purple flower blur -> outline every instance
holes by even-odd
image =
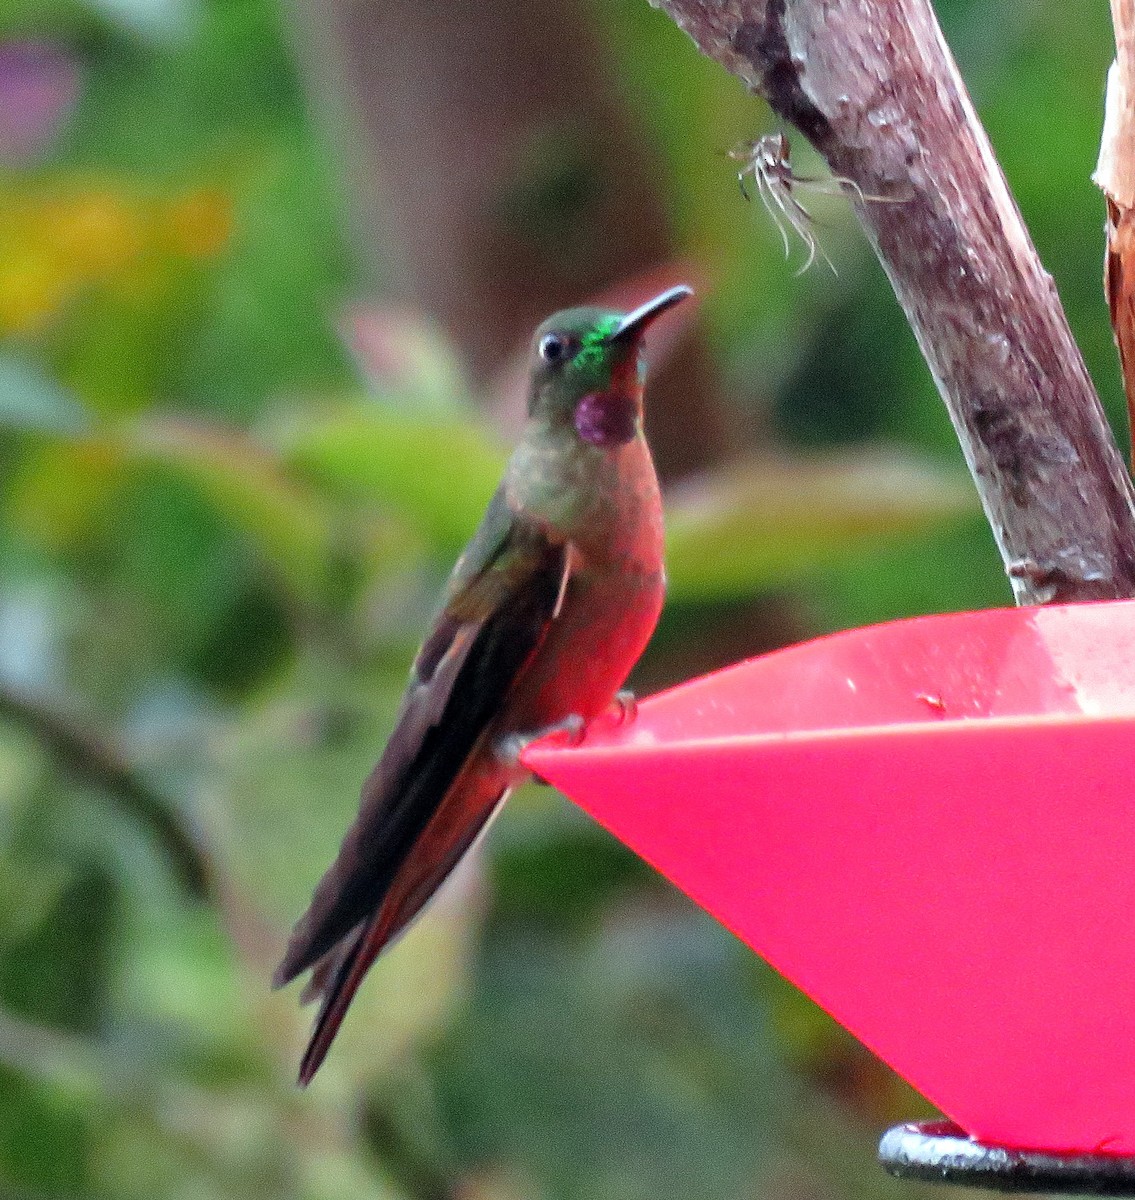
[[[9,165],[40,156],[48,149],[78,97],[81,83],[78,63],[68,51],[50,43],[26,40],[0,42],[0,163]]]

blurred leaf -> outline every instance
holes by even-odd
[[[45,767],[44,756],[25,734],[0,723],[0,845],[6,845],[23,806],[43,779]],[[0,885],[0,922],[6,921],[10,914],[7,907],[8,884],[4,880]],[[54,896],[54,885],[44,880],[48,896]],[[4,864],[0,871],[7,872],[12,866],[7,860],[1,860]],[[0,673],[3,673],[2,657],[0,657]]]
[[[1012,604],[1012,592],[988,524],[979,511],[958,522],[927,530],[924,536],[886,547],[876,554],[834,562],[823,573],[813,594],[812,605],[818,629],[838,629],[931,612],[967,611]]]
[[[656,878],[648,866],[605,830],[550,788],[534,786],[524,788],[510,798],[506,817],[493,824],[491,847],[491,875],[495,896],[494,912],[499,916],[546,918],[564,926],[583,929],[592,924],[610,906]]]
[[[246,534],[299,598],[310,602],[325,595],[332,573],[330,515],[316,496],[285,475],[273,457],[249,438],[234,431],[183,418],[148,417],[121,427],[116,436],[136,460],[154,462],[177,472],[198,489],[224,519]]]
[[[404,1196],[375,1175],[355,1147],[307,1154],[302,1165],[303,1175],[300,1181],[299,1195],[309,1200],[404,1200]]]
[[[0,187],[0,332],[39,342],[63,381],[91,405],[108,414],[137,410],[168,385],[172,345],[179,345],[183,329],[200,303],[207,264],[224,250],[230,234],[232,201],[223,188],[196,183],[190,187],[154,186],[92,172],[52,172],[32,182]]]
[[[263,453],[255,449],[247,470],[222,454],[212,463],[206,448],[186,434],[157,443],[148,425],[142,438],[135,423],[85,437],[41,444],[16,470],[9,488],[8,514],[13,526],[83,582],[74,611],[53,610],[52,616],[91,622],[81,650],[96,657],[124,655],[114,680],[99,668],[83,684],[120,705],[132,678],[144,681],[152,669],[185,670],[214,686],[238,689],[256,681],[286,650],[297,606],[324,599],[330,569],[330,531],[320,528],[316,503],[308,506],[263,468]],[[73,673],[84,660],[70,663]]]
[[[89,1184],[87,1164],[93,1139],[93,1114],[75,1097],[64,1094],[57,1088],[25,1079],[5,1065],[0,1065],[0,1188],[19,1197],[26,1188],[31,1194],[80,1196]]]
[[[20,429],[59,433],[77,433],[88,427],[88,414],[79,399],[53,379],[34,360],[0,353],[0,425]]]
[[[355,382],[331,315],[340,308],[343,294],[352,287],[354,262],[344,247],[328,169],[322,150],[302,135],[297,113],[287,126],[268,136],[237,136],[246,122],[280,121],[292,108],[302,106],[289,70],[272,59],[283,47],[270,44],[259,74],[247,79],[243,63],[226,62],[222,94],[210,94],[207,104],[230,112],[227,169],[234,198],[233,237],[208,277],[207,305],[187,332],[171,373],[170,390],[201,408],[244,424],[281,395],[337,393]],[[213,14],[243,11],[242,20],[253,27],[239,35],[275,40],[279,32],[256,27],[265,14],[247,5],[213,6]],[[247,108],[233,112],[243,94]]]
[[[621,1200],[716,1200],[760,1194],[759,1179],[775,1151],[775,1110],[787,1103],[791,1087],[777,1068],[770,1030],[747,984],[745,954],[725,932],[683,902],[656,907],[626,905],[588,939],[572,938],[544,923],[512,921],[493,929],[479,966],[473,1003],[431,1057],[444,1114],[464,1163],[511,1162],[531,1173],[546,1197]]]
[[[854,451],[820,457],[755,460],[676,488],[667,498],[667,565],[670,595],[676,599],[704,599],[752,591],[821,565],[857,557],[899,535],[908,535],[973,512],[978,502],[967,480],[959,474],[894,452]]]
[[[84,437],[48,440],[28,453],[11,479],[8,516],[14,526],[46,547],[56,550],[81,542],[104,519],[123,480],[123,455],[121,449],[99,432]]]
[[[115,1043],[58,1034],[0,1014],[0,1092],[0,1185],[8,1178],[42,1181],[43,1188],[65,1187],[64,1196],[77,1195],[59,1176],[77,1168],[92,1180],[93,1194],[145,1200],[156,1195],[186,1195],[219,1200],[256,1200],[266,1195],[318,1200],[399,1199],[372,1176],[333,1113],[322,1114],[290,1089],[275,1091],[247,1085],[204,1089],[167,1071],[169,1065],[150,1053],[146,1042],[164,1035],[160,1024],[139,1032],[141,1041]],[[83,1114],[81,1127],[70,1130],[52,1120],[52,1115]],[[58,1146],[44,1140],[50,1131],[60,1136]],[[295,1137],[296,1125],[304,1128],[304,1138]],[[325,1164],[330,1168],[323,1178],[318,1169]]]
[[[380,502],[408,515],[441,550],[454,554],[474,532],[502,474],[505,454],[481,427],[469,420],[433,418],[398,412],[377,404],[354,403],[316,413],[296,412],[267,433],[275,440],[285,461],[315,480],[345,494]]]
[[[101,1021],[108,991],[113,943],[120,899],[117,880],[106,868],[93,865],[75,869],[71,878],[58,894],[58,900],[35,930],[3,947],[0,956],[0,1001],[12,1011],[41,1023],[72,1030],[91,1030]]]
[[[126,935],[133,952],[121,965],[115,981],[115,997],[123,1018],[117,1036],[131,1039],[143,1034],[148,1044],[139,1048],[139,1056],[156,1069],[181,1068],[200,1082],[219,1086],[248,1075],[259,1057],[261,1069],[270,1056],[257,1046],[255,1015],[245,1001],[231,940],[212,912],[202,907],[188,909],[147,888],[127,913]]]
[[[183,37],[190,32],[201,13],[201,0],[84,0],[94,9],[132,34],[160,43]]]
[[[28,862],[5,854],[0,860],[0,964],[12,947],[31,942],[37,930],[45,927],[61,906],[69,879],[68,872],[61,863]],[[0,977],[4,969],[0,965]]]
[[[397,398],[400,404],[423,414],[454,415],[467,406],[472,387],[456,347],[420,312],[413,309],[360,303],[348,310],[343,320],[345,340],[366,380],[377,394],[387,400]]]

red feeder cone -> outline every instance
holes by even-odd
[[[598,723],[579,747],[535,743],[524,755],[527,765],[566,793],[798,985],[966,1130],[983,1141],[1060,1152],[1135,1153],[1135,654],[1135,601],[927,617],[844,633],[748,661],[644,701],[630,724]]]

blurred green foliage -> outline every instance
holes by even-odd
[[[486,870],[471,865],[370,979],[322,1076],[306,1095],[289,1083],[309,1016],[266,986],[282,935],[332,854],[392,718],[410,656],[437,588],[491,492],[505,452],[473,404],[458,351],[421,323],[377,311],[406,354],[360,383],[337,330],[363,279],[347,239],[338,169],[308,111],[281,10],[269,0],[3,0],[0,40],[38,39],[66,49],[81,80],[79,102],[39,157],[0,167],[0,810],[0,1194],[24,1197],[446,1197],[644,1200],[889,1192],[870,1164],[873,1128],[916,1111],[918,1101],[781,981],[553,793],[529,789],[494,828]],[[931,610],[1009,602],[1009,594],[932,384],[884,281],[839,200],[816,199],[821,239],[840,270],[795,277],[763,212],[742,202],[724,150],[766,128],[769,115],[642,0],[596,3],[593,17],[658,169],[681,251],[707,269],[710,336],[741,422],[764,431],[774,450],[675,491],[669,502],[671,604],[645,672],[652,680],[680,673],[700,630],[727,657],[723,613],[753,617],[774,596],[787,636]],[[1111,411],[1119,413],[1119,384],[1099,282],[1101,204],[1090,185],[1110,41],[1106,12],[1046,0],[950,0],[941,16]],[[156,833],[149,795],[168,805],[169,830],[210,859],[210,899],[187,898]]]

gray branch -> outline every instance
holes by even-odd
[[[766,98],[776,113],[809,137],[836,175],[851,180],[863,197],[856,209],[917,337],[953,421],[1020,604],[1135,596],[1135,494],[1048,274],[1044,272],[927,0],[652,0],[685,30],[698,46]]]

